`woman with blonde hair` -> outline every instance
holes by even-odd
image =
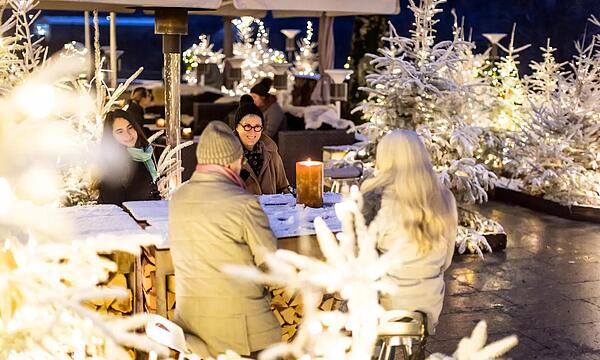
[[[444,272],[450,265],[454,251],[457,231],[457,213],[455,200],[451,192],[441,185],[433,168],[427,150],[416,132],[405,130],[395,130],[384,136],[377,146],[376,167],[376,174],[374,178],[365,181],[361,189],[364,195],[363,213],[370,230],[376,232],[378,250],[383,253],[392,249],[399,254],[398,264],[387,273],[399,285],[395,294],[380,296],[380,303],[387,310],[421,311],[427,315],[428,329],[429,334],[433,334],[442,309],[444,294]]]

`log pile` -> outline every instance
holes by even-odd
[[[154,252],[149,248],[144,247],[141,262],[142,289],[143,299],[143,308],[144,312],[155,314],[156,312],[156,290],[154,286],[156,267]]]
[[[302,300],[300,295],[291,293],[283,288],[271,290],[272,299],[271,308],[282,329],[282,342],[289,342],[293,340],[296,334],[304,313]],[[330,311],[338,310],[342,304],[342,300],[338,294],[324,294],[319,310]]]
[[[119,315],[123,316],[132,314],[133,310],[133,294],[131,288],[128,286],[127,279],[124,274],[118,273],[114,273],[106,283],[99,286],[106,286],[110,288],[126,288],[128,293],[127,298],[119,298],[97,299],[90,300],[87,305],[94,310],[102,314],[107,315],[105,314]]]
[[[111,288],[125,288],[128,295],[124,298],[93,299],[86,303],[92,309],[104,315],[108,314],[124,316],[133,314],[134,296],[135,285],[129,275],[134,273],[134,256],[127,253],[117,252],[106,256],[117,264],[117,272],[109,274],[109,280],[97,286],[105,286]]]
[[[143,250],[143,254],[141,260],[141,269],[142,282],[141,280],[143,299],[143,308],[145,312],[156,314],[157,312],[156,273],[156,266],[155,247],[145,248]],[[166,318],[172,320],[174,316],[175,306],[175,275],[166,275],[166,301],[167,305]]]

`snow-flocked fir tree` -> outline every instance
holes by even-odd
[[[317,45],[313,40],[313,27],[311,21],[307,21],[306,36],[301,39],[298,43],[299,50],[295,54],[293,68],[291,68],[292,73],[298,75],[314,75],[318,67],[318,57],[315,51]]]
[[[520,179],[522,190],[533,195],[538,195],[565,205],[600,205],[600,176],[598,169],[600,162],[600,106],[598,102],[600,95],[600,69],[600,51],[598,45],[598,39],[594,38],[588,46],[580,42],[576,43],[577,53],[565,70],[565,64],[556,62],[553,55],[554,49],[549,45],[542,49],[544,62],[532,64],[533,74],[528,78],[530,106],[528,112],[528,116],[519,139],[515,140],[516,145],[511,153],[510,169],[513,177]]]
[[[415,16],[414,27],[411,31],[411,37],[401,37],[390,23],[390,35],[384,39],[388,45],[379,51],[379,55],[372,55],[375,73],[367,75],[367,87],[361,89],[368,93],[368,100],[354,110],[361,111],[369,122],[359,127],[360,131],[369,136],[374,144],[389,131],[396,128],[410,129],[420,134],[430,153],[433,163],[442,183],[453,192],[459,203],[471,203],[487,201],[487,190],[492,189],[497,177],[474,158],[481,142],[482,128],[471,125],[477,117],[486,116],[485,112],[477,107],[477,98],[481,96],[482,80],[474,75],[465,63],[476,63],[472,51],[474,44],[464,39],[464,33],[455,20],[453,39],[436,43],[435,34],[436,15],[442,11],[438,7],[445,0],[423,0],[418,6],[411,0],[408,5]],[[459,245],[474,239],[460,232]],[[481,241],[482,247],[488,248],[484,238],[478,235],[477,241]],[[481,234],[492,230],[476,229]],[[480,250],[470,244],[469,248],[474,251]]]
[[[505,166],[512,166],[510,153],[520,141],[521,131],[527,119],[529,106],[527,87],[520,75],[518,69],[518,53],[528,48],[531,45],[525,45],[515,49],[516,24],[514,24],[513,29],[508,47],[496,44],[504,53],[497,62],[490,58],[480,73],[481,77],[485,79],[486,85],[483,89],[484,93],[479,102],[484,107],[486,115],[478,118],[477,124],[483,128],[481,147],[475,156],[498,175],[505,175],[512,171]]]
[[[528,48],[529,44],[516,48],[514,44],[515,40],[516,24],[514,24],[509,45],[507,48],[498,43],[498,45],[505,53],[496,64],[497,74],[492,72],[491,92],[492,90],[491,98],[497,102],[493,105],[493,111],[489,118],[490,126],[494,129],[513,131],[520,129],[525,120],[528,105],[527,90],[520,77],[518,69],[518,53]]]
[[[234,55],[244,59],[242,66],[242,79],[238,82],[237,86],[234,90],[234,94],[247,94],[252,86],[263,77],[273,77],[274,74],[273,69],[270,65],[274,63],[281,63],[285,62],[285,55],[280,51],[269,48],[269,35],[262,20],[246,16],[232,20],[232,22],[237,30],[239,42],[236,42],[233,47]]]
[[[71,121],[75,115],[95,113],[95,102],[68,81],[89,69],[89,63],[77,57],[59,54],[45,61],[45,50],[40,50],[28,35],[28,13],[33,7],[34,1],[11,1],[12,19],[22,19],[1,24],[3,42],[0,47],[4,59],[11,58],[10,62],[0,62],[1,95],[0,111],[4,114],[0,134],[0,254],[0,359],[61,359],[76,358],[121,359],[130,357],[124,346],[152,349],[166,355],[166,349],[157,346],[135,331],[147,321],[145,316],[116,318],[103,316],[86,308],[84,302],[92,298],[112,298],[127,295],[125,289],[96,288],[97,283],[105,280],[117,265],[98,254],[118,250],[137,253],[140,245],[155,243],[157,239],[147,236],[126,239],[106,236],[93,239],[75,239],[69,230],[71,225],[50,208],[56,206],[61,192],[61,169],[66,166],[81,164],[83,156],[88,153],[81,145],[79,134]]]
[[[209,64],[210,63],[217,64],[220,70],[222,71],[223,65],[223,61],[225,57],[221,50],[215,51],[213,50],[214,44],[210,42],[210,37],[205,34],[200,34],[198,43],[193,45],[183,52],[183,61],[185,65],[185,74],[183,75],[183,79],[190,84],[194,85],[198,83],[196,70],[199,63]]]

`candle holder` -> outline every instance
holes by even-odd
[[[277,90],[287,90],[288,86],[288,76],[287,71],[291,65],[290,63],[277,63],[272,65],[274,72],[274,76],[273,87]]]
[[[338,115],[341,119],[341,102],[347,100],[347,96],[348,92],[347,83],[344,82],[347,77],[353,73],[353,70],[339,69],[329,69],[324,71],[332,80],[334,82],[330,84],[330,100],[335,102]]]
[[[189,139],[193,138],[193,133],[191,128],[187,127],[186,128],[182,128],[182,135],[181,135],[183,139]]]
[[[319,161],[315,161],[307,160],[307,161],[296,162],[296,181],[297,185],[296,190],[296,204],[303,204],[309,207],[318,208],[323,207],[323,163]]]
[[[291,61],[293,60],[294,53],[296,49],[295,38],[298,33],[300,33],[300,30],[296,29],[283,29],[279,31],[286,36],[285,47],[285,49],[288,54],[288,60]]]
[[[239,82],[242,78],[242,70],[241,68],[245,58],[239,57],[233,57],[226,60],[230,65],[229,73],[228,74],[226,83],[228,88],[233,89],[237,86],[237,82]]]

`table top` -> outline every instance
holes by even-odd
[[[314,218],[320,216],[334,233],[341,231],[341,225],[335,214],[334,204],[342,200],[341,194],[333,193],[324,193],[324,206],[320,208],[309,208],[302,205],[297,205],[294,197],[290,194],[263,195],[258,197],[262,207],[268,217],[270,226],[275,236],[280,239],[305,235],[312,235],[316,233],[314,227]],[[146,222],[150,225],[144,230],[154,233],[159,233],[165,240],[164,244],[156,247],[163,250],[169,247],[167,240],[168,230],[168,201],[163,200],[155,201],[136,201],[123,203],[123,205],[137,221]]]
[[[143,235],[145,233],[131,216],[116,205],[106,205],[93,205],[58,208],[55,211],[72,224],[74,229],[76,238],[81,238],[94,237],[100,235]]]

